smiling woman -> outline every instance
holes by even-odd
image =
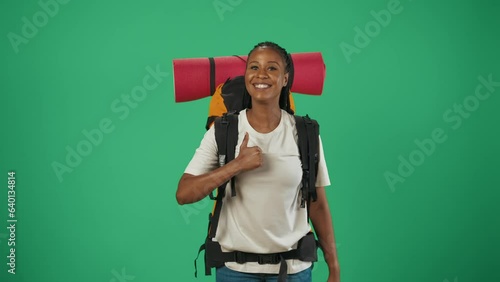
[[[259,45],[250,53],[245,74],[245,84],[247,92],[251,97],[250,109],[246,112],[250,125],[257,131],[263,133],[267,133],[273,130],[277,127],[281,118],[281,108],[284,108],[289,114],[294,114],[290,107],[287,84],[289,79],[290,69],[292,65],[290,58],[283,49],[281,50],[276,47],[269,47],[270,43],[264,43]],[[252,110],[254,103],[257,108]],[[280,102],[280,97],[284,98]]]
[[[234,160],[219,163],[221,153],[218,147],[218,136],[215,127],[211,127],[205,135],[179,182],[176,195],[179,205],[200,201],[212,192],[216,187],[223,186],[232,193],[220,193],[217,198],[217,204],[211,220],[211,232],[215,233],[214,237],[209,236],[205,244],[207,268],[217,267],[216,276],[217,281],[311,281],[311,265],[317,260],[315,239],[309,224],[310,217],[330,272],[328,281],[339,281],[339,270],[332,221],[324,189],[330,182],[319,135],[311,137],[310,142],[317,144],[317,173],[309,177],[302,156],[307,155],[299,151],[301,126],[291,107],[289,91],[293,82],[294,69],[290,54],[283,48],[273,42],[264,42],[255,46],[249,53],[244,78],[243,102],[246,107],[238,113]],[[316,187],[310,197],[304,188],[309,184]]]

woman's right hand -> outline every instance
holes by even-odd
[[[261,166],[263,162],[262,150],[257,146],[248,147],[249,136],[248,131],[245,135],[241,145],[240,144],[240,149],[238,157],[234,160],[238,162],[242,173],[244,171],[252,170]]]
[[[249,134],[246,133],[241,145],[239,155],[232,161],[210,172],[200,175],[193,175],[184,173],[179,182],[176,197],[179,204],[185,204],[197,202],[205,197],[218,187],[240,173],[260,167],[263,161],[262,151],[258,146],[248,147]]]

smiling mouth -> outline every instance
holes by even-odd
[[[253,84],[254,87],[258,89],[266,89],[271,87],[272,86],[268,84],[264,84],[260,83],[258,84]]]

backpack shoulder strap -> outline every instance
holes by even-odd
[[[222,166],[231,161],[235,158],[235,151],[238,138],[238,114],[225,114],[221,117],[215,119],[215,136],[218,148],[219,166]],[[225,194],[225,189],[228,182],[224,182],[217,190],[216,202],[214,210],[210,218],[210,222],[209,237],[214,238],[216,233],[219,218],[222,205],[222,200]],[[231,195],[236,196],[235,187],[235,179],[234,176],[231,180]]]
[[[214,121],[215,137],[217,145],[218,151],[219,166],[222,166],[229,162],[235,158],[235,151],[238,138],[238,114],[231,114],[225,113],[220,117],[216,117]],[[196,262],[201,251],[205,250],[205,275],[211,275],[211,266],[207,261],[207,249],[214,244],[210,244],[215,237],[224,197],[225,195],[225,190],[228,182],[231,181],[231,188],[232,196],[236,195],[235,188],[235,181],[234,177],[217,188],[217,195],[215,198],[211,192],[210,194],[210,198],[216,201],[212,213],[209,214],[209,219],[208,234],[205,243],[201,245],[197,256],[194,261],[195,269],[195,277],[197,277],[197,264]]]
[[[316,201],[317,197],[316,190],[316,181],[319,158],[319,125],[316,120],[312,119],[307,115],[305,116],[295,116],[297,133],[298,135],[298,144],[300,156],[302,164],[303,173],[302,182],[302,192],[301,207],[305,207],[305,203],[311,201],[309,200]]]

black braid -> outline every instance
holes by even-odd
[[[293,61],[290,54],[283,48],[277,44],[269,41],[266,41],[256,44],[253,49],[248,53],[248,58],[255,49],[263,47],[268,47],[273,49],[279,53],[286,65],[285,68],[285,73],[289,73],[288,81],[286,86],[282,87],[279,102],[280,108],[287,111],[287,112],[294,115],[294,111],[290,107],[290,100],[289,93],[293,83],[294,73],[294,68]],[[243,103],[246,108],[252,108],[251,99],[249,93],[245,87]]]

